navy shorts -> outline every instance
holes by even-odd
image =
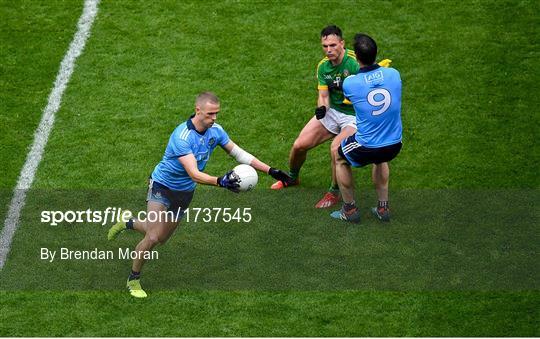
[[[173,211],[175,218],[182,216],[190,204],[194,194],[194,191],[178,191],[170,189],[164,185],[156,181],[149,177],[149,185],[147,197],[146,202],[151,201],[158,202],[162,204],[167,207],[167,211]]]
[[[400,142],[392,145],[376,148],[368,148],[361,145],[356,141],[354,134],[343,140],[338,150],[339,155],[345,159],[354,167],[361,167],[370,164],[378,164],[391,161],[393,159],[398,155],[402,147],[402,143]]]

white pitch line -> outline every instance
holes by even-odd
[[[35,132],[34,136],[34,140],[18,179],[0,237],[0,270],[3,268],[10,250],[13,237],[18,226],[21,212],[25,204],[26,195],[32,184],[55,120],[55,115],[60,107],[62,96],[66,88],[75,66],[76,59],[80,56],[91,33],[91,28],[97,14],[100,0],[86,0],[84,4],[83,12],[77,24],[77,30],[68,50],[63,59],[52,90],[49,96],[47,105],[44,110],[40,123]]]

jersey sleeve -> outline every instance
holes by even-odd
[[[223,128],[219,128],[219,145],[223,147],[224,146],[230,141],[230,139],[227,133]]]
[[[177,137],[170,142],[171,150],[175,157],[181,157],[193,153],[188,141],[184,139]]]
[[[360,66],[356,60],[356,59],[353,58],[353,62],[351,64],[351,75],[356,75],[360,70]]]
[[[328,90],[328,86],[324,78],[324,69],[323,64],[326,58],[320,61],[317,67],[317,74],[318,86],[318,90]]]

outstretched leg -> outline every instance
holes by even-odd
[[[328,191],[318,203],[314,206],[317,208],[327,208],[332,206],[338,203],[341,199],[336,177],[336,165],[337,161],[338,149],[342,141],[343,140],[356,132],[356,128],[349,126],[345,126],[341,131],[332,141],[330,148],[331,161],[332,177],[332,181]]]
[[[293,181],[289,183],[284,183],[280,181],[273,184],[270,188],[278,190],[288,186],[298,184],[298,178],[300,170],[306,159],[308,151],[313,148],[334,137],[334,134],[330,133],[314,116],[304,127],[294,142],[290,152],[289,159],[290,176],[292,177]]]
[[[135,249],[136,256],[133,260],[131,272],[127,282],[127,286],[132,296],[139,298],[143,298],[147,296],[146,292],[142,288],[140,284],[140,274],[145,261],[144,256],[158,244],[164,244],[174,232],[178,225],[177,221],[169,221],[165,219],[165,214],[167,207],[161,203],[153,201],[148,201],[147,220],[134,223],[134,228],[140,232],[145,234],[143,239],[137,245]]]

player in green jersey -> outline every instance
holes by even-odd
[[[331,25],[324,28],[321,32],[321,43],[325,56],[319,63],[317,67],[318,91],[317,107],[315,110],[315,114],[303,128],[293,144],[290,152],[289,163],[291,180],[287,182],[278,181],[270,187],[277,190],[290,186],[297,185],[300,170],[306,159],[308,151],[330,139],[334,138],[331,144],[332,170],[332,181],[329,190],[321,200],[316,204],[316,208],[326,208],[334,205],[340,201],[339,190],[335,176],[334,154],[337,154],[337,149],[343,139],[356,132],[354,109],[350,103],[346,103],[342,90],[343,80],[350,75],[358,73],[359,67],[353,52],[346,49],[341,29],[335,25]]]

